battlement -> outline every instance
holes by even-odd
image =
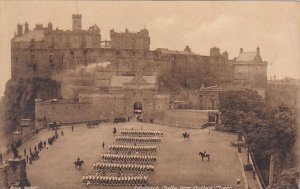
[[[129,32],[127,28],[126,28],[125,32],[118,33],[113,30],[115,29],[110,30],[110,36],[111,40],[110,45],[111,43],[111,48],[118,49],[132,49],[145,50],[149,50],[150,48],[150,40],[149,33],[147,29],[143,29],[138,32]]]
[[[25,30],[23,33],[23,25],[18,23],[17,28],[17,32],[14,37],[11,41],[12,45],[12,49],[50,49],[48,48],[55,49],[60,49],[93,48],[101,48],[101,41],[100,28],[96,25],[91,26],[86,30],[82,30],[82,16],[78,14],[72,14],[72,30],[61,30],[57,28],[53,30],[53,26],[51,22],[48,23],[48,26],[44,27],[43,24],[36,24],[35,28],[31,30],[29,29],[29,25],[27,22],[24,24]]]

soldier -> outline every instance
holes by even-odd
[[[237,188],[240,188],[240,178],[238,176],[237,181]]]

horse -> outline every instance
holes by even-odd
[[[207,157],[209,162],[210,160],[210,154],[208,154],[203,152],[199,152],[200,157],[201,156],[203,162],[203,160],[206,156]]]
[[[81,165],[85,163],[84,162],[83,160],[78,160],[74,162],[75,168],[76,169],[80,170],[81,169]]]

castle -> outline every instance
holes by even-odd
[[[253,52],[246,52],[241,48],[240,54],[237,59],[229,60],[227,51],[221,54],[219,48],[213,47],[210,51],[210,56],[199,55],[192,52],[188,46],[182,51],[177,51],[160,48],[154,50],[150,50],[150,39],[148,30],[144,29],[136,33],[132,33],[127,30],[122,33],[118,33],[113,30],[110,31],[111,41],[102,41],[99,27],[94,25],[85,30],[82,29],[82,16],[75,13],[72,17],[72,30],[63,31],[58,29],[54,29],[52,23],[49,23],[47,27],[37,23],[34,29],[30,31],[28,23],[25,23],[23,32],[23,25],[18,24],[17,28],[17,32],[11,42],[11,57],[12,63],[11,74],[13,79],[32,78],[36,77],[45,78],[51,78],[58,73],[92,63],[99,62],[108,62],[112,63],[113,68],[117,75],[122,75],[128,73],[139,73],[142,75],[162,75],[169,72],[175,74],[183,72],[188,73],[188,77],[193,78],[200,78],[205,85],[237,82],[250,87],[264,88],[267,81],[266,71],[267,63],[262,60],[259,49]]]
[[[150,50],[150,39],[148,29],[143,29],[137,33],[126,31],[120,33],[110,30],[110,41],[101,39],[100,28],[95,24],[86,30],[82,29],[82,16],[75,13],[72,17],[72,30],[63,31],[58,29],[53,29],[52,22],[46,27],[38,23],[31,31],[27,22],[24,27],[18,23],[17,32],[11,42],[11,74],[13,80],[40,78],[58,80],[62,82],[61,91],[61,96],[64,100],[63,104],[72,104],[81,112],[80,107],[98,112],[94,117],[101,117],[128,116],[136,102],[146,104],[144,113],[147,120],[154,118],[156,114],[169,108],[170,94],[160,93],[158,89],[162,78],[169,80],[173,77],[189,94],[183,99],[192,103],[192,109],[218,109],[218,94],[219,90],[240,89],[254,89],[264,96],[264,92],[267,82],[267,62],[262,60],[259,48],[252,52],[246,52],[241,47],[239,57],[229,60],[227,51],[221,53],[219,48],[215,47],[211,48],[209,56],[196,54],[187,45],[184,50],[171,50],[164,48]],[[49,101],[36,100],[36,119],[42,119],[48,115],[51,117],[49,112],[44,111],[43,106],[49,106]],[[100,113],[103,108],[110,114],[105,116]],[[86,119],[92,112],[86,111],[87,117],[81,119]],[[80,99],[75,102],[69,99]],[[54,107],[59,110],[60,106]]]

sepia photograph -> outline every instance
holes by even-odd
[[[300,1],[124,1],[69,0],[0,0],[0,189],[220,189],[300,189],[300,161]]]

